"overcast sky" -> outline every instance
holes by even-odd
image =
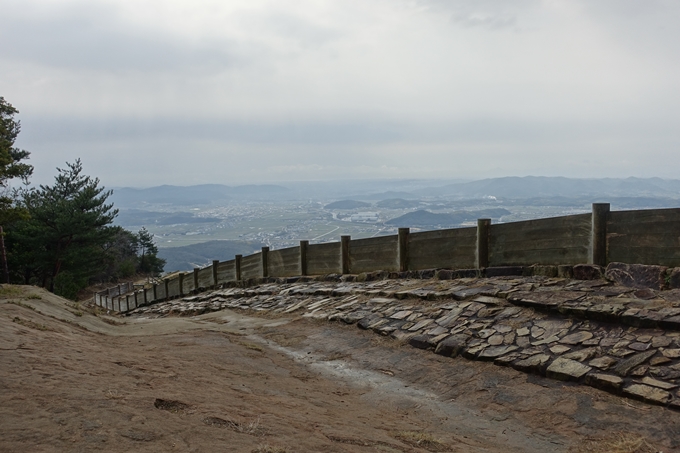
[[[680,177],[680,2],[676,0],[295,0],[84,0],[0,0],[0,95],[19,109],[23,129],[17,144],[31,152],[37,183],[51,182],[56,167],[80,157],[89,175],[98,176],[107,187],[213,183],[236,184],[294,180],[373,178],[475,178],[533,175],[587,177]]]

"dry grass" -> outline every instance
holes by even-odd
[[[9,300],[11,301],[7,301],[8,304],[12,304],[35,311],[36,311],[34,307],[30,305],[23,303],[24,302]]]
[[[118,390],[114,389],[109,389],[105,394],[106,399],[111,399],[116,400],[123,399],[124,397]]]
[[[264,352],[265,351],[263,347],[257,344],[243,341],[238,341],[237,343],[246,348],[252,350],[260,352]]]
[[[452,450],[446,445],[432,435],[421,431],[401,431],[394,434],[395,438],[413,447],[422,448],[431,452],[445,452]]]
[[[286,447],[274,446],[264,443],[266,444],[261,444],[256,448],[252,450],[252,453],[292,453],[292,451]]]
[[[25,327],[30,328],[37,330],[44,331],[55,331],[55,329],[49,327],[43,324],[40,324],[30,320],[17,317],[13,317],[12,321]]]
[[[5,285],[0,285],[0,298],[23,297],[24,295],[24,290],[20,287],[12,285],[8,285],[4,284]]]
[[[203,419],[203,423],[207,425],[230,429],[236,432],[246,434],[257,436],[264,436],[268,431],[260,425],[260,416],[257,417],[251,421],[242,422],[214,417],[210,416]]]
[[[649,444],[645,438],[638,435],[627,433],[615,433],[603,438],[596,438],[586,439],[585,441],[569,450],[572,453],[660,453],[660,451]]]

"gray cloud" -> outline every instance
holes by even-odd
[[[245,0],[189,2],[162,1],[0,0],[3,17],[0,54],[0,93],[19,108],[24,126],[19,145],[33,152],[37,183],[51,180],[54,167],[81,156],[92,173],[106,175],[108,185],[137,185],[359,177],[481,177],[517,174],[551,174],[571,176],[671,176],[680,163],[680,134],[675,130],[680,116],[680,31],[674,22],[680,12],[680,3],[663,0],[638,1],[540,0],[375,0],[364,2]]]
[[[244,64],[248,58],[245,52],[234,42],[226,39],[191,42],[166,33],[147,31],[129,25],[115,8],[110,5],[87,2],[83,2],[60,9],[48,15],[28,14],[11,8],[5,11],[5,17],[0,32],[0,40],[12,45],[2,46],[0,58],[32,62],[54,67],[78,70],[117,72],[125,71],[154,72],[161,71],[214,72],[224,70],[238,64]]]

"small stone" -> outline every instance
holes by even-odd
[[[531,336],[538,339],[539,338],[545,333],[545,329],[535,326],[534,325],[531,329]]]
[[[468,335],[462,334],[456,334],[449,337],[439,343],[436,348],[435,351],[436,354],[443,355],[449,357],[456,357],[463,351],[467,344],[470,338]]]
[[[599,345],[603,347],[609,347],[613,346],[619,342],[619,338],[604,338],[600,340]]]
[[[506,334],[503,339],[503,344],[513,344],[515,341],[516,336],[514,332],[509,332],[511,333]]]
[[[555,335],[548,338],[534,342],[530,343],[534,346],[538,346],[540,345],[553,343],[558,341],[559,339],[560,338]]]
[[[590,361],[589,365],[600,369],[605,370],[609,368],[613,365],[617,363],[617,360],[608,356],[604,356],[602,357],[596,358]]]
[[[523,360],[518,361],[513,364],[513,368],[514,368],[520,371],[529,372],[539,372],[544,365],[549,361],[551,357],[546,354],[535,354],[528,358]]]
[[[521,328],[517,330],[517,335],[520,337],[527,336],[530,332],[528,328],[524,327]]]
[[[554,354],[558,354],[558,355],[568,351],[571,349],[570,347],[562,345],[556,345],[552,347],[551,346],[550,351]]]
[[[637,367],[630,372],[630,376],[639,377],[643,376],[648,372],[649,368],[649,367],[645,365]]]
[[[392,319],[396,319],[400,320],[405,318],[412,314],[414,312],[409,310],[403,310],[405,311],[400,311],[390,316]]]
[[[469,360],[473,360],[477,357],[478,353],[482,351],[486,346],[485,343],[484,345],[480,345],[471,347],[463,351],[462,354],[463,357]]]
[[[582,345],[585,346],[595,346],[599,345],[600,341],[600,339],[598,338],[591,338],[593,339],[586,340],[582,342]]]
[[[666,390],[670,390],[678,387],[678,385],[676,384],[666,382],[662,381],[652,378],[648,377],[644,377],[641,381],[641,383]]]
[[[495,305],[506,304],[506,303],[505,299],[498,298],[494,297],[485,296],[481,296],[474,298],[472,301],[488,305]]]
[[[436,336],[444,334],[449,332],[449,329],[438,326],[437,326],[433,328],[424,333]]]
[[[605,374],[596,373],[586,375],[585,382],[587,385],[607,391],[615,392],[615,393],[619,391],[623,385],[624,381],[623,379],[617,376]]]
[[[492,360],[504,355],[517,349],[517,346],[511,345],[506,345],[504,346],[495,346],[489,347],[483,350],[477,357],[481,360],[487,360],[491,359]]]
[[[671,339],[667,337],[663,336],[656,336],[652,338],[652,347],[656,348],[669,346],[671,343]]]
[[[549,365],[546,371],[546,376],[550,378],[561,380],[578,380],[591,370],[592,368],[574,360],[563,358],[557,358]]]
[[[572,352],[563,356],[564,358],[574,360],[581,362],[588,360],[594,357],[597,353],[597,348],[587,348]]]
[[[588,331],[580,331],[566,336],[561,339],[560,342],[565,344],[574,345],[578,344],[593,337],[592,333]]]
[[[528,347],[530,345],[530,341],[528,336],[521,336],[516,339],[516,343],[519,347],[524,348]]]
[[[612,349],[607,353],[614,356],[623,358],[634,354],[635,353],[633,350],[627,349]]]
[[[671,394],[669,392],[653,387],[641,384],[633,384],[623,389],[623,393],[628,396],[637,399],[652,403],[665,404],[669,402],[671,398]]]
[[[647,343],[651,341],[652,337],[651,335],[641,335],[637,337],[637,340],[638,342]]]
[[[517,352],[513,352],[499,357],[494,360],[494,364],[500,366],[507,366],[511,365],[512,362],[520,357],[520,356]]]
[[[502,345],[504,336],[499,334],[495,334],[493,335],[487,339],[487,341],[490,345],[495,346]]]
[[[512,331],[514,329],[510,326],[502,324],[500,324],[495,326],[494,327],[494,328],[497,332],[502,333],[507,333]]]
[[[484,330],[480,330],[477,335],[479,336],[479,338],[485,339],[495,334],[496,333],[495,330],[491,329],[482,329]]]
[[[680,349],[666,349],[662,351],[663,356],[673,359],[674,358],[680,358]]]
[[[652,357],[657,351],[653,350],[636,354],[625,360],[621,362],[614,368],[614,372],[620,376],[624,377],[629,374],[632,369],[642,364]]]
[[[634,342],[630,344],[629,343],[628,348],[629,348],[636,351],[641,351],[639,352],[645,351],[650,348],[651,344],[647,343]]]
[[[656,366],[665,364],[671,362],[671,359],[666,357],[660,356],[662,357],[655,357],[650,360],[650,365],[652,366]]]

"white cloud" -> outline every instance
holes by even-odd
[[[134,1],[0,0],[6,26],[0,29],[0,40],[11,45],[0,47],[0,94],[20,109],[24,127],[20,143],[32,152],[38,179],[53,172],[53,165],[81,155],[95,173],[116,167],[109,184],[143,185],[143,166],[112,166],[112,159],[164,163],[164,175],[176,183],[223,182],[222,178],[311,178],[334,166],[339,154],[369,163],[346,166],[345,173],[361,176],[407,175],[492,176],[486,172],[519,174],[525,171],[581,176],[607,172],[611,176],[668,174],[680,161],[675,155],[680,137],[674,130],[680,115],[679,61],[680,32],[674,24],[680,5],[673,1],[471,0],[273,1]],[[220,160],[222,167],[188,171],[179,163],[188,149],[196,159]],[[467,162],[470,152],[480,152],[494,162],[490,165]],[[258,159],[233,158],[243,148]],[[650,156],[666,159],[661,167]],[[164,182],[156,176],[150,184]]]

